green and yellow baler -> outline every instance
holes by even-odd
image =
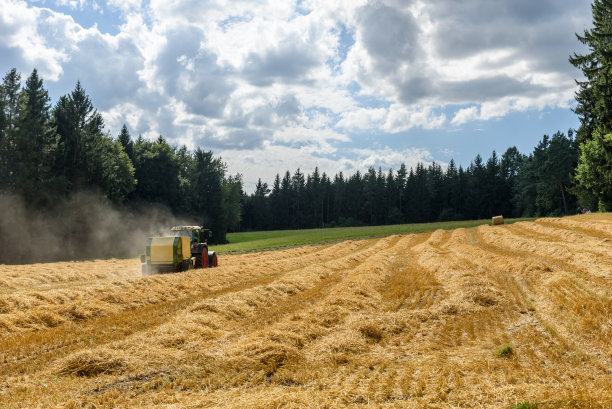
[[[162,237],[151,237],[147,239],[145,255],[141,256],[142,268],[143,275],[159,273],[185,271],[194,268],[216,267],[218,263],[216,252],[208,250],[207,240],[213,235],[211,231],[200,226],[176,226],[171,229],[173,235]]]

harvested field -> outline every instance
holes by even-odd
[[[535,402],[538,408],[612,408],[612,214],[596,214],[502,225],[388,237],[220,257],[220,267],[183,273],[142,277],[137,260],[116,260],[0,266],[0,408],[303,408],[370,407],[393,408],[508,408]]]

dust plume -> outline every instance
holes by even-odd
[[[174,225],[194,223],[174,217],[168,209],[162,206],[144,205],[130,209],[118,209],[100,194],[91,192],[81,192],[55,204],[52,208],[39,211],[31,211],[19,196],[11,195],[0,195],[0,264],[14,264],[68,260],[96,259],[114,257],[134,257],[144,252],[145,241],[147,237],[163,235],[169,235],[169,228]]]

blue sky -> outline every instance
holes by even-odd
[[[370,166],[397,169],[402,162],[408,166],[436,161],[445,165],[451,158],[466,167],[478,152],[486,159],[494,149],[500,154],[511,145],[528,154],[543,135],[578,127],[578,120],[571,110],[578,72],[566,61],[572,52],[583,52],[573,34],[590,27],[590,0],[442,0],[431,2],[418,0],[348,1],[236,1],[46,0],[32,1],[0,0],[0,69],[4,72],[15,66],[25,77],[37,67],[54,102],[79,80],[104,118],[107,131],[116,136],[124,122],[134,137],[156,138],[161,133],[170,143],[210,149],[227,163],[229,173],[241,173],[249,192],[259,177],[271,183],[275,174],[299,168],[309,173],[316,166],[331,175],[341,171],[350,174]]]

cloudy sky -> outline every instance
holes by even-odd
[[[500,154],[513,144],[527,154],[543,135],[578,127],[578,120],[571,110],[578,71],[567,62],[569,54],[582,51],[573,34],[590,27],[590,0],[391,0],[379,1],[345,0],[326,1],[314,0],[186,0],[182,1],[144,0],[0,0],[0,67],[3,76],[13,66],[26,76],[37,67],[54,102],[80,82],[105,120],[107,131],[116,136],[124,122],[133,135],[154,138],[161,134],[171,143],[212,150],[227,162],[229,173],[242,173],[248,191],[259,177],[271,183],[275,174],[299,168],[309,173],[316,166],[332,175],[340,171],[350,174],[371,166],[397,169],[402,161],[409,167],[420,161],[446,163],[452,158],[466,167],[478,152],[487,158],[494,149]]]

